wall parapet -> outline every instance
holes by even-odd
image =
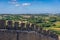
[[[0,32],[4,32],[8,33],[6,32],[12,33],[16,33],[17,36],[17,32],[20,36],[20,34],[18,33],[23,32],[33,32],[33,31],[38,33],[38,35],[39,33],[43,40],[44,36],[46,38],[48,37],[49,39],[49,37],[53,39],[50,40],[58,40],[58,35],[55,33],[49,30],[43,30],[43,28],[38,26],[34,24],[27,23],[26,25],[26,23],[22,23],[16,22],[12,23],[14,22],[12,21],[11,20],[6,22],[6,20],[0,20]],[[7,23],[7,24],[6,25],[6,23]],[[43,36],[43,37],[42,38],[42,36]],[[46,40],[47,40],[48,39],[46,39]]]

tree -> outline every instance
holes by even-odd
[[[55,17],[50,17],[49,21],[52,22],[56,22],[57,20],[57,18]]]

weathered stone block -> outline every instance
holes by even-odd
[[[2,29],[6,28],[6,21],[4,20],[0,20],[0,29]]]

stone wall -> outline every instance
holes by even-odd
[[[7,31],[3,32],[5,31],[0,31],[0,40],[16,40],[16,38],[17,34],[13,32]]]
[[[0,40],[41,40],[38,38],[40,38],[38,34],[36,32],[32,31],[28,32],[29,31],[22,31],[17,33],[17,31],[9,30],[5,30],[7,31],[0,31]]]
[[[31,24],[29,23],[25,24],[27,23],[23,23],[15,22],[13,24],[13,21],[9,20],[6,25],[6,21],[4,20],[0,20],[0,40],[59,40],[59,38],[57,34],[49,30],[45,31],[47,30],[43,30],[43,28],[38,26],[34,24],[29,25]],[[13,25],[14,25],[14,26],[13,27]]]
[[[46,36],[42,34],[40,34],[34,31],[28,31],[30,32],[26,31],[20,31],[18,32],[14,30],[6,30],[4,31],[0,31],[0,40],[58,40],[58,38],[53,38],[49,36]]]

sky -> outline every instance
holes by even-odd
[[[29,14],[30,12],[30,14],[35,13],[33,14],[42,13],[60,13],[60,0],[0,0],[0,14],[20,14],[24,13],[22,14],[27,13]]]

